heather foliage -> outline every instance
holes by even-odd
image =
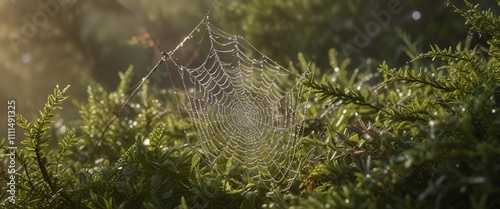
[[[471,30],[488,39],[487,45],[478,46],[472,45],[469,38],[453,47],[432,46],[430,52],[420,53],[412,39],[406,33],[399,31],[409,61],[405,66],[395,68],[383,61],[378,68],[351,69],[350,60],[333,48],[328,52],[329,67],[319,67],[299,54],[297,65],[289,67],[296,72],[312,71],[304,84],[311,89],[302,142],[297,159],[302,160],[299,174],[285,191],[278,189],[283,187],[249,178],[244,169],[229,162],[218,162],[217,169],[207,162],[202,151],[195,146],[198,142],[196,129],[186,115],[179,115],[176,105],[177,99],[172,90],[159,89],[146,83],[103,134],[103,129],[126,96],[132,77],[132,68],[120,75],[121,83],[115,91],[109,92],[97,84],[88,87],[88,99],[78,103],[81,119],[78,124],[56,124],[57,111],[66,99],[67,88],[56,87],[36,120],[30,122],[18,114],[17,122],[24,135],[22,142],[24,148],[16,150],[16,158],[19,163],[17,174],[17,200],[15,204],[4,199],[1,206],[9,208],[448,208],[500,208],[500,202],[500,128],[500,18],[489,10],[484,11],[467,2],[464,7],[455,7],[455,11],[464,17]],[[49,147],[50,140],[58,141],[56,149]],[[9,176],[3,171],[1,181],[8,181]],[[4,140],[1,148],[8,150]],[[2,186],[3,196],[8,188]]]

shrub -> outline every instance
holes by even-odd
[[[54,119],[68,88],[60,89],[56,87],[37,119],[31,123],[18,114],[16,119],[24,134],[23,149],[17,149],[15,156],[19,165],[16,171],[16,202],[3,201],[1,206],[12,208],[238,208],[490,208],[500,208],[500,142],[500,117],[498,112],[500,104],[500,52],[500,19],[490,11],[482,11],[476,6],[466,2],[466,8],[455,8],[456,12],[464,16],[471,29],[489,38],[487,48],[470,46],[469,39],[453,48],[434,46],[430,52],[419,54],[407,34],[400,32],[412,61],[401,68],[391,68],[385,62],[377,69],[348,72],[350,59],[341,59],[334,48],[329,51],[330,68],[321,70],[313,64],[308,64],[303,56],[299,56],[301,69],[313,71],[306,83],[313,93],[300,155],[306,155],[299,175],[288,191],[275,190],[271,185],[242,178],[239,173],[244,171],[227,163],[221,173],[214,170],[204,161],[202,154],[190,145],[196,143],[196,137],[185,137],[197,134],[188,120],[184,120],[184,129],[180,123],[181,117],[173,104],[177,101],[170,90],[162,91],[150,88],[147,83],[140,89],[139,96],[129,103],[115,120],[110,120],[126,95],[132,73],[132,68],[121,75],[122,82],[115,92],[107,92],[98,85],[88,86],[88,100],[79,104],[81,122],[69,130],[65,124],[54,131]],[[58,149],[49,149],[49,140],[58,140]],[[1,178],[8,182],[10,177],[6,172],[1,172]],[[3,187],[3,197],[7,196],[8,187]],[[4,139],[1,149],[9,149]]]

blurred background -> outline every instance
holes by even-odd
[[[98,83],[109,90],[115,89],[119,81],[118,71],[124,71],[132,65],[135,72],[134,83],[144,76],[159,59],[159,49],[166,51],[172,50],[203,18],[216,1],[212,0],[144,0],[140,1],[122,0],[2,0],[0,4],[0,47],[0,103],[1,127],[6,127],[7,99],[16,99],[18,112],[30,119],[36,116],[54,87],[71,85],[69,92],[72,101],[86,99],[86,85]],[[368,65],[376,66],[384,59],[393,67],[403,66],[409,60],[404,51],[404,42],[397,34],[398,30],[408,33],[413,41],[417,41],[419,52],[429,51],[429,44],[436,44],[442,47],[453,46],[467,38],[469,32],[464,19],[455,13],[447,1],[374,0],[221,0],[210,15],[210,22],[228,33],[241,35],[258,49],[285,67],[297,63],[297,56],[301,51],[309,61],[316,63],[322,70],[330,70],[327,53],[330,48],[335,48],[345,57],[352,59],[351,68],[361,70]],[[62,112],[65,120],[78,120],[77,111],[72,102],[66,102]],[[498,5],[493,1],[473,0],[486,8],[491,8],[498,12]],[[472,35],[474,44],[484,44],[480,36]],[[463,6],[463,1],[452,1],[452,5]],[[0,130],[3,139],[6,128]],[[168,88],[168,83],[157,84]]]

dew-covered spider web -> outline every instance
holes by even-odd
[[[197,133],[199,144],[196,145],[211,165],[217,167],[218,163],[231,162],[246,169],[251,178],[277,183],[281,183],[294,178],[298,172],[300,164],[297,155],[301,142],[302,123],[304,115],[303,86],[304,76],[293,72],[279,65],[259,51],[240,36],[229,34],[215,27],[205,18],[174,50],[168,53],[166,61],[170,78],[178,95],[178,107],[180,114],[187,116],[183,120],[183,124],[192,124]]]

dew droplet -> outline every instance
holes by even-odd
[[[104,158],[98,158],[100,159],[96,159],[94,163],[97,164],[99,164],[103,162],[104,160]]]

